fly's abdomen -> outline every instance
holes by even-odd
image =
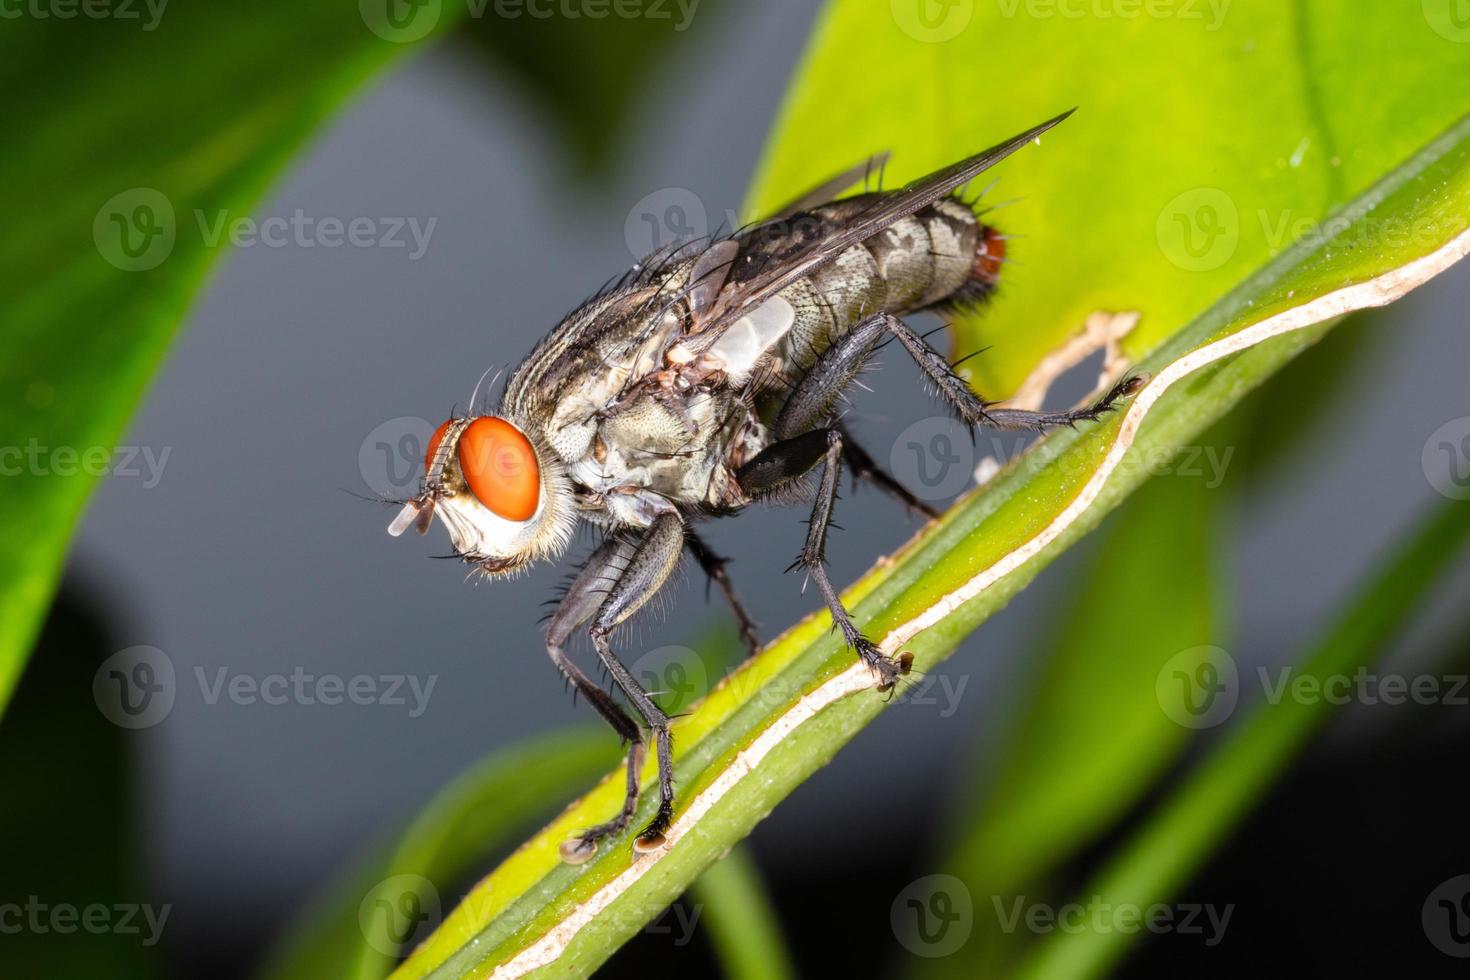
[[[947,197],[900,220],[859,245],[851,247],[827,265],[782,292],[798,313],[788,343],[789,356],[802,366],[864,316],[881,310],[901,315],[922,310],[946,311],[982,301],[995,290],[1004,258],[1004,240],[997,230],[982,223],[967,203]],[[855,216],[873,201],[866,194],[819,207],[803,218],[838,224]]]

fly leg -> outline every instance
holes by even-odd
[[[931,520],[939,518],[939,511],[917,497],[893,476],[882,468],[863,447],[856,442],[846,427],[838,426],[843,438],[844,461],[851,471],[855,479],[867,480],[880,490],[900,502],[907,508],[920,513]]]
[[[622,810],[613,819],[588,829],[561,846],[561,857],[570,864],[581,864],[595,855],[598,840],[621,832],[632,818],[639,797],[641,772],[646,753],[646,741],[638,724],[598,685],[564,654],[564,646],[574,632],[597,612],[621,570],[632,557],[635,549],[633,541],[613,536],[602,544],[585,563],[554,612],[546,636],[547,651],[554,664],[629,746],[626,770],[627,786]]]
[[[899,677],[908,671],[913,656],[904,653],[897,660],[886,657],[853,623],[826,571],[824,550],[827,531],[836,497],[843,453],[843,437],[837,428],[827,426],[772,444],[737,471],[737,479],[744,491],[753,498],[768,495],[798,480],[820,462],[823,467],[803,549],[792,568],[803,567],[815,583],[847,643],[880,678],[879,690],[891,690]]]
[[[588,632],[599,657],[615,682],[643,717],[656,741],[659,778],[660,801],[656,816],[634,841],[635,850],[645,852],[658,849],[665,844],[664,833],[672,819],[674,799],[672,741],[668,717],[616,656],[609,644],[609,633],[646,603],[666,581],[679,562],[685,542],[685,527],[678,514],[666,513],[656,518],[635,542],[631,553],[594,614]]]
[[[749,656],[754,656],[761,648],[756,625],[742,603],[725,568],[728,559],[714,553],[709,546],[690,528],[686,533],[686,544],[709,579],[719,586],[736,619],[741,637]]]
[[[995,429],[1043,431],[1060,426],[1071,426],[1080,421],[1094,421],[1113,408],[1116,401],[1137,391],[1141,384],[1141,378],[1130,377],[1122,381],[1093,405],[1079,409],[1049,412],[995,407],[974,394],[945,358],[903,321],[886,312],[876,314],[859,322],[851,332],[876,328],[893,335],[908,351],[920,368],[936,386],[942,398],[971,426],[982,425]]]

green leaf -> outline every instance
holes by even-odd
[[[1157,813],[1080,893],[1097,897],[1114,909],[1124,906],[1142,908],[1167,901],[1207,858],[1333,711],[1335,698],[1285,699],[1260,703],[1167,800]],[[1361,667],[1369,666],[1403,628],[1470,537],[1470,504],[1455,500],[1442,504],[1407,535],[1407,543],[1383,559],[1341,607],[1319,642],[1301,658],[1297,677],[1323,684],[1334,678],[1350,677]],[[1105,976],[1135,938],[1131,930],[1097,926],[1090,915],[1082,928],[1049,936],[1018,976],[1084,978]]]
[[[1340,231],[1329,241],[1302,241],[1186,327],[1175,332],[1138,365],[1152,380],[1120,411],[1093,426],[1054,433],[849,589],[846,600],[865,629],[888,652],[911,651],[916,669],[927,671],[1147,478],[1150,461],[1170,456],[1349,311],[1390,302],[1448,268],[1470,251],[1470,120],[1463,120],[1394,170],[1341,213]],[[609,841],[591,861],[575,868],[557,862],[555,847],[579,829],[604,818],[619,805],[616,779],[608,780],[573,806],[485,879],[395,974],[399,978],[484,976],[499,966],[501,975],[586,975],[687,887],[771,809],[884,709],[885,701],[820,613],[800,623],[734,674],[674,725],[678,806],[667,849],[634,860],[629,834]],[[1108,138],[1090,129],[1068,151],[1100,159]],[[1101,197],[1091,220],[1095,230],[1119,219]],[[1033,118],[1042,118],[1029,91],[1018,93]],[[993,143],[1010,127],[976,138],[971,145]],[[650,817],[657,800],[645,797],[638,818]]]
[[[0,159],[0,186],[9,189],[0,259],[8,281],[5,303],[5,356],[0,359],[0,454],[0,663],[0,710],[13,687],[59,577],[69,536],[98,472],[111,461],[127,420],[221,244],[207,246],[194,215],[247,215],[281,165],[349,91],[409,45],[383,40],[363,19],[374,4],[315,0],[259,0],[246,14],[225,4],[113,4],[118,16],[6,19],[0,34],[0,79],[7,94],[0,116],[8,147]]]
[[[658,111],[665,100],[658,89],[661,68],[679,45],[711,28],[724,4],[706,0],[666,1],[662,3],[639,2],[640,16],[592,15],[569,17],[536,16],[511,4],[506,10],[519,10],[514,16],[493,16],[494,6],[486,7],[486,15],[464,21],[462,33],[478,53],[488,56],[488,66],[497,77],[509,69],[526,93],[556,123],[568,145],[572,164],[585,174],[605,168],[620,139],[630,131],[626,123],[639,112]]]
[[[489,757],[443,789],[395,843],[367,861],[343,884],[322,902],[306,924],[277,951],[261,975],[272,980],[377,980],[387,975],[398,960],[403,943],[414,934],[406,932],[407,918],[392,919],[406,908],[432,921],[449,897],[446,889],[469,875],[488,853],[507,842],[509,835],[566,800],[575,787],[606,769],[620,752],[601,728],[543,736]]]
[[[1016,264],[1003,269],[1000,293],[981,315],[961,322],[952,343],[957,355],[987,349],[963,365],[981,391],[995,398],[1012,392],[1037,362],[1099,310],[1139,310],[1143,318],[1124,347],[1141,356],[1302,235],[1320,232],[1325,218],[1465,113],[1470,47],[1438,32],[1416,4],[1343,4],[1336,0],[1159,6],[1137,5],[1133,16],[1079,16],[1064,4],[1018,0],[943,5],[897,0],[882,15],[860,0],[832,3],[791,90],[752,201],[757,214],[881,149],[893,149],[885,183],[895,185],[963,157],[1074,105],[1078,114],[1044,140],[1040,151],[1020,154],[997,169],[990,202],[1017,201],[990,216],[1002,230],[1025,237],[1007,244]]]
[[[1065,590],[1077,598],[1058,614],[1059,627],[1035,657],[1041,671],[1002,747],[1003,764],[993,788],[963,810],[959,826],[969,829],[941,866],[964,881],[973,894],[1006,895],[1027,891],[1082,845],[1110,827],[1140,797],[1186,745],[1189,731],[1158,710],[1154,681],[1166,661],[1180,650],[1218,642],[1224,620],[1219,607],[1223,584],[1215,558],[1223,491],[1195,477],[1167,473],[1149,481],[1106,526],[1104,537],[1075,589]],[[965,955],[923,961],[946,975],[974,975],[976,956],[991,955],[1007,936],[999,931],[970,938]]]
[[[795,975],[774,910],[770,904],[754,863],[743,848],[737,847],[701,875],[693,888],[693,896],[727,980],[784,980]]]

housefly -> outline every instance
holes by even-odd
[[[882,341],[897,339],[953,411],[968,425],[1039,431],[1096,418],[1133,389],[1127,381],[1088,408],[1048,413],[1001,407],[974,394],[943,357],[899,317],[921,311],[946,313],[983,300],[995,289],[1005,254],[1004,238],[957,195],[961,186],[1061,122],[1070,112],[897,190],[839,196],[862,177],[860,170],[837,177],[758,224],[730,234],[661,249],[565,317],[510,376],[495,413],[449,418],[431,436],[420,493],[406,502],[388,532],[426,531],[436,515],[446,526],[458,555],[487,576],[503,575],[563,553],[582,520],[605,533],[551,614],[545,643],[552,662],[629,745],[625,802],[618,814],[563,844],[563,859],[578,864],[630,824],[638,798],[641,768],[650,742],[657,748],[660,802],[656,814],[633,842],[639,852],[662,848],[675,806],[669,719],[612,648],[614,631],[659,592],[687,549],[724,594],[752,651],[756,633],[718,558],[694,529],[703,520],[735,514],[751,503],[815,490],[808,531],[796,563],[813,581],[847,643],[873,671],[878,689],[889,690],[913,658],[884,656],[851,619],[824,567],[824,545],[843,466],[915,509],[933,513],[876,465],[837,417],[839,400]],[[584,627],[604,668],[639,716],[637,720],[567,657],[564,646]]]

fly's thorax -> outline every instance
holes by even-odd
[[[725,465],[731,453],[731,441],[750,414],[729,386],[717,385],[674,391],[650,385],[631,398],[600,415],[585,454],[569,464],[570,479],[595,494],[611,510],[629,515],[631,523],[645,523],[670,504],[701,508],[726,504],[733,478]]]

